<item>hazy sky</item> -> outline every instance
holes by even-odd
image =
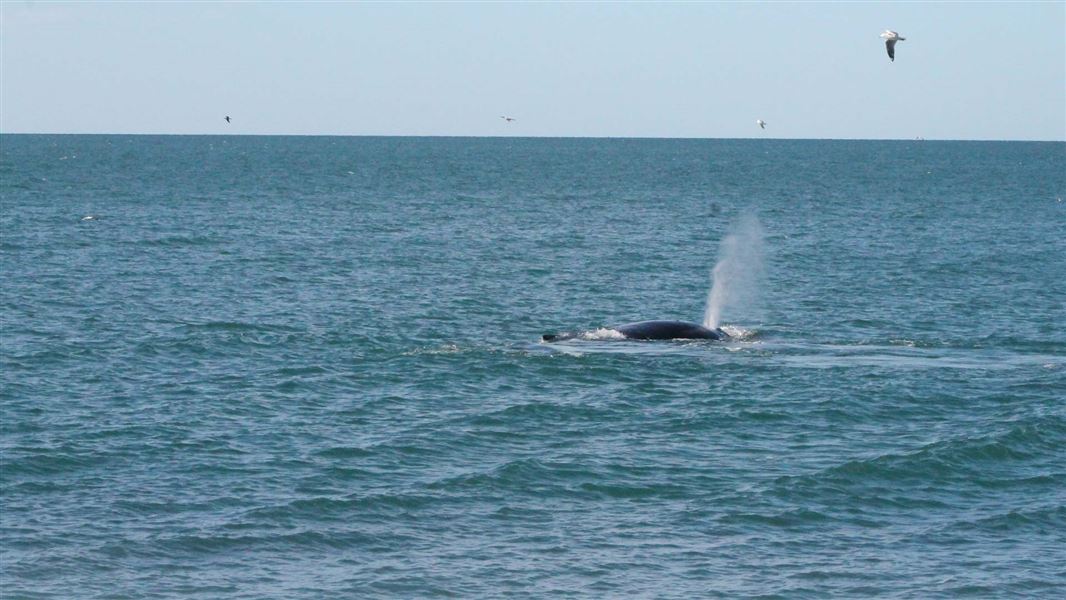
[[[994,139],[1066,140],[1066,2],[1018,3],[857,3],[490,4],[95,2],[75,3],[3,0],[0,10],[0,128],[1,132],[591,136]],[[902,33],[891,63],[879,34],[888,27]],[[765,132],[754,124],[760,117],[769,123]],[[518,118],[508,125],[499,115]]]

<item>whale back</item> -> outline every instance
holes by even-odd
[[[612,328],[630,339],[647,340],[694,339],[703,339],[720,340],[728,338],[728,334],[720,329],[713,330],[692,322],[663,320],[654,320],[631,323]]]
[[[711,340],[724,340],[731,337],[720,328],[713,330],[692,322],[663,320],[652,320],[631,323],[611,328],[619,333],[627,339],[636,340],[706,339]],[[567,332],[542,335],[542,341],[551,342],[567,340],[581,337],[581,333]]]

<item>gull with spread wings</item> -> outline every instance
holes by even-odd
[[[891,61],[894,62],[895,46],[896,42],[905,40],[906,38],[900,36],[897,32],[891,30],[887,30],[879,36],[886,40],[886,49]]]

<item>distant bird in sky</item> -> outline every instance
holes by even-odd
[[[517,119],[507,116],[500,116],[500,118],[505,120],[507,122],[511,122],[516,120]]]
[[[227,115],[226,117],[225,115],[225,121],[228,123],[232,122],[231,121],[231,117]]]
[[[879,36],[886,40],[886,49],[891,61],[894,62],[894,50],[896,42],[905,40],[906,38],[900,36],[897,32],[891,30],[887,30]]]
[[[766,122],[761,119],[757,119],[756,123],[761,127],[759,128],[765,129],[766,123]]]

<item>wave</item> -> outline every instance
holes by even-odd
[[[217,236],[189,235],[168,235],[161,237],[129,241],[124,243],[138,246],[157,247],[195,247],[219,245],[230,242],[225,237]]]
[[[821,525],[827,521],[834,520],[828,514],[805,508],[794,508],[767,514],[748,512],[730,512],[718,518],[719,523],[729,525],[749,525],[788,528],[810,525]]]
[[[776,478],[769,490],[773,496],[792,500],[807,499],[822,502],[837,502],[841,496],[860,505],[895,506],[901,508],[944,507],[946,502],[956,502],[965,495],[961,490],[968,489],[975,495],[995,494],[999,490],[1053,490],[1066,476],[1066,472],[1049,457],[1061,455],[1066,439],[1066,419],[1052,417],[1016,425],[1001,433],[980,437],[967,437],[931,443],[910,452],[885,454],[870,458],[853,460],[809,474]]]
[[[995,514],[969,519],[959,519],[937,530],[939,534],[950,533],[955,534],[976,533],[992,535],[1019,535],[1024,532],[1045,533],[1052,531],[1066,532],[1066,506],[1060,504],[1035,508],[1004,508]],[[1062,489],[1060,480],[1058,489]]]
[[[79,451],[75,448],[31,447],[4,448],[4,479],[22,476],[52,476],[61,475],[68,476],[72,474],[98,468],[110,463],[116,457],[111,453],[98,450],[91,453]]]
[[[236,321],[205,321],[201,322],[188,322],[182,323],[183,328],[189,331],[213,331],[242,332],[246,331],[255,332],[300,332],[305,331],[300,328],[283,324]]]
[[[237,551],[268,551],[272,550],[289,552],[295,549],[304,549],[330,551],[378,546],[386,539],[392,544],[398,543],[404,536],[394,532],[386,534],[372,534],[352,528],[348,530],[335,530],[321,531],[317,529],[305,529],[290,533],[247,535],[178,535],[160,538],[150,543],[146,542],[142,543],[142,550],[151,553],[162,552],[166,554],[177,554],[201,557],[207,555]]]
[[[596,499],[680,499],[689,497],[683,486],[672,482],[658,470],[629,469],[622,465],[593,467],[582,463],[562,461],[543,461],[532,457],[512,460],[487,470],[442,478],[427,484],[426,488],[439,493],[463,496],[489,494],[499,494],[509,497],[519,496],[560,499],[571,498]]]
[[[303,521],[310,523],[320,523],[350,520],[354,518],[372,515],[394,514],[422,509],[434,504],[460,502],[440,495],[411,493],[372,493],[343,497],[318,497],[297,499],[284,504],[256,508],[243,512],[240,517],[240,521],[248,526],[259,524],[268,525],[280,522]]]

